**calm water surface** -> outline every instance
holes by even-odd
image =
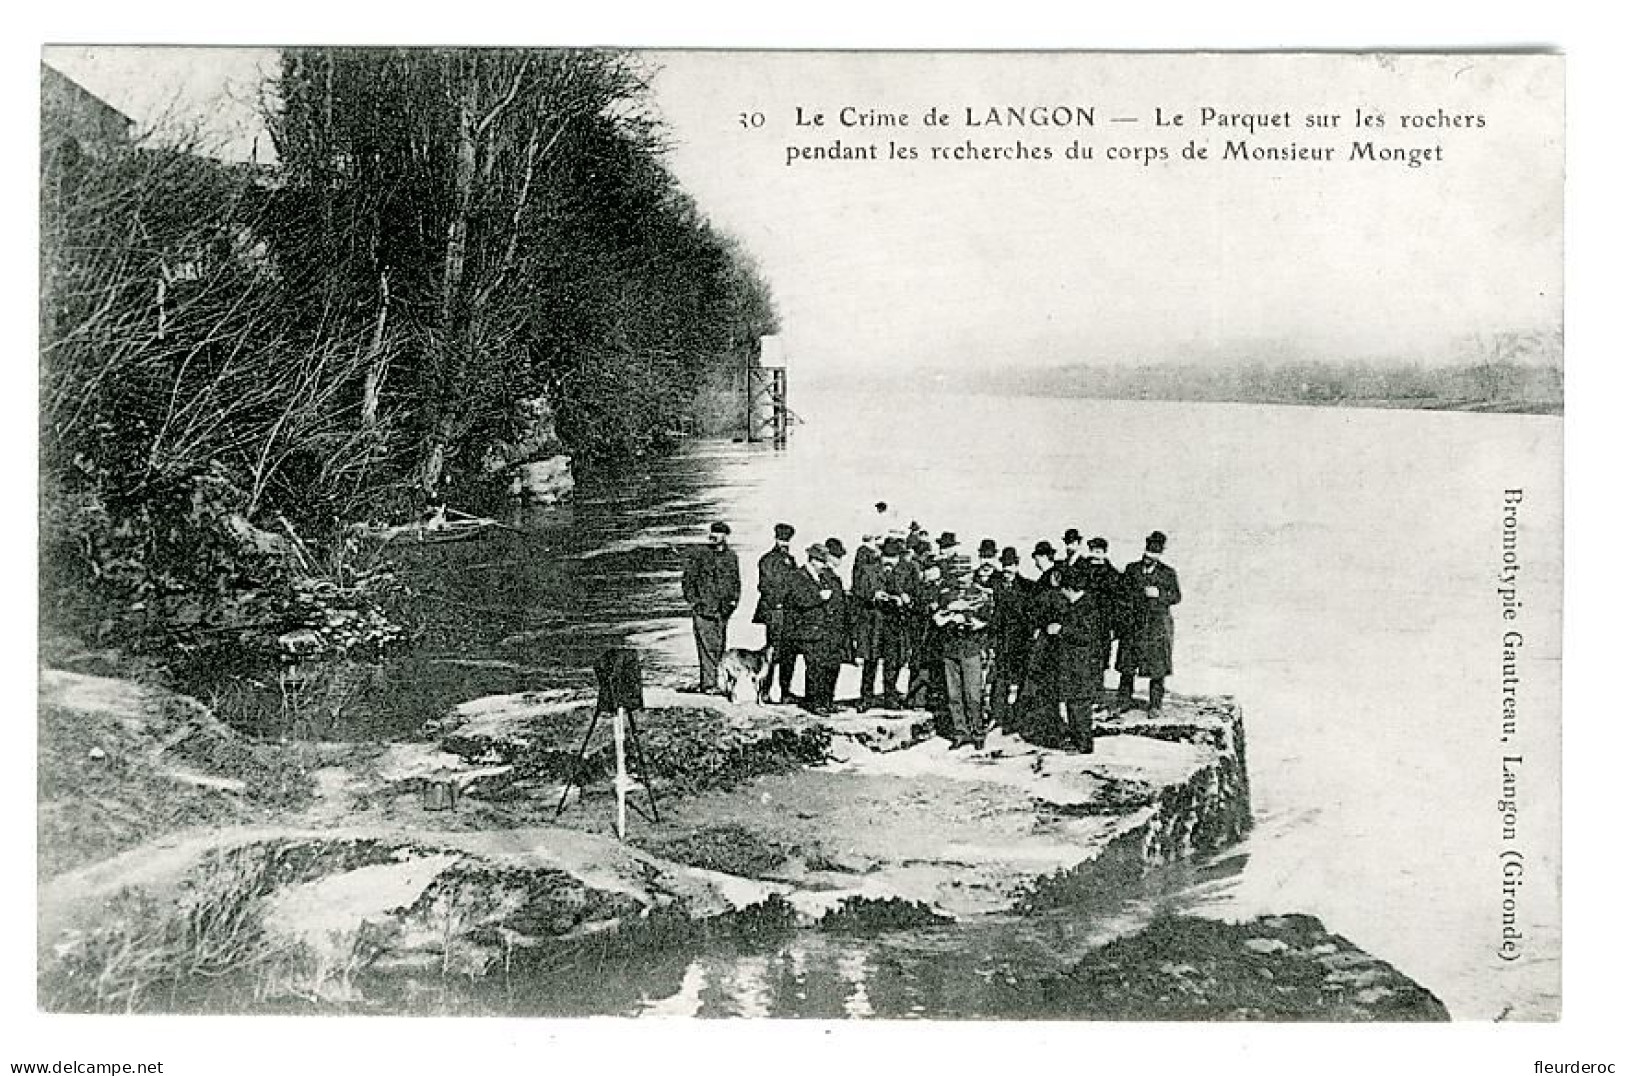
[[[1163,906],[1234,919],[1269,912],[1308,912],[1434,990],[1459,1019],[1555,1016],[1558,990],[1557,801],[1561,418],[1419,412],[927,395],[864,399],[804,393],[793,403],[806,420],[788,449],[702,442],[636,476],[584,485],[566,509],[512,510],[513,531],[409,552],[413,576],[431,611],[423,645],[388,668],[375,688],[372,724],[347,732],[403,734],[456,702],[483,694],[580,681],[603,645],[630,639],[656,674],[690,674],[693,646],[680,602],[678,546],[698,539],[713,518],[731,522],[750,602],[755,562],[781,518],[798,526],[797,544],[838,534],[852,548],[876,500],[973,545],[985,535],[1026,550],[1070,526],[1109,537],[1118,566],[1136,557],[1142,535],[1155,527],[1170,534],[1167,558],[1181,573],[1173,689],[1234,694],[1245,708],[1257,830],[1225,869],[1192,873],[1099,919],[1117,925]],[[1050,927],[1008,927],[991,948],[964,933],[852,945],[805,941],[771,956],[718,954],[660,973],[672,982],[627,991],[602,1011],[650,1010],[795,1010],[794,992],[814,992],[807,1014],[847,1008],[862,970],[970,966],[940,1006],[865,986],[877,1004],[928,1015],[998,1015],[997,973],[973,955],[1017,943],[1061,958],[1100,931],[1054,944]],[[1524,714],[1515,741],[1525,756],[1517,848],[1533,857],[1518,907],[1525,955],[1511,963],[1496,958],[1501,932],[1500,618],[1495,593],[1503,488],[1522,488]],[[733,622],[734,638],[759,645],[747,608]]]

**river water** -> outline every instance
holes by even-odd
[[[1109,537],[1118,566],[1136,557],[1143,534],[1160,528],[1182,580],[1172,690],[1234,694],[1244,707],[1257,829],[1224,869],[1190,873],[1152,903],[1224,918],[1305,911],[1433,990],[1458,1019],[1551,1019],[1558,1009],[1558,709],[1561,571],[1561,418],[1506,415],[969,396],[938,390],[909,395],[797,390],[801,425],[788,447],[699,442],[635,475],[583,485],[566,508],[509,510],[514,531],[408,551],[410,573],[431,611],[424,642],[381,676],[370,711],[391,716],[348,734],[403,734],[458,700],[587,679],[601,647],[629,639],[656,673],[692,676],[693,646],[679,598],[678,546],[699,539],[713,518],[731,523],[748,594],[732,638],[759,646],[761,628],[747,624],[755,564],[779,519],[798,526],[797,545],[836,534],[853,548],[878,499],[935,530],[952,529],[972,548],[984,536],[1026,551],[1070,526]],[[821,946],[816,953],[698,960],[674,971],[669,994],[648,1004],[677,1010],[718,983],[812,962],[831,969],[830,1005],[847,1012],[851,971],[881,951]],[[1503,489],[1524,490],[1518,518],[1522,649],[1517,727],[1501,728],[1501,616],[1494,582],[1502,559]],[[1511,847],[1527,858],[1511,924],[1503,923],[1502,852]],[[1503,755],[1518,751],[1515,834],[1503,833]],[[938,957],[892,961],[917,972],[938,965],[961,940],[906,942]],[[1519,935],[1516,960],[1497,955],[1505,926]],[[925,1015],[957,1015],[957,1008],[925,1005]],[[983,965],[965,980],[993,981]],[[991,1001],[972,1015],[999,1015]]]

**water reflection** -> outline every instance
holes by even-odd
[[[678,674],[674,647],[657,645],[679,630],[675,618],[681,617],[679,548],[718,515],[718,455],[697,451],[651,463],[647,470],[583,481],[569,504],[559,507],[510,507],[503,518],[513,529],[490,529],[473,541],[399,546],[392,550],[405,582],[419,595],[424,617],[422,636],[405,652],[386,662],[363,697],[352,706],[338,735],[349,738],[414,736],[425,720],[478,695],[588,684],[593,662],[605,647],[642,641],[646,667],[657,673]]]
[[[1089,1013],[1047,1011],[1043,984],[1101,945],[1139,929],[1156,914],[1188,912],[1208,888],[1240,873],[1246,856],[1230,855],[1210,863],[1177,865],[1156,869],[1128,889],[1032,916],[996,915],[975,917],[956,924],[868,936],[799,932],[774,943],[750,944],[720,937],[661,950],[627,952],[602,939],[589,939],[571,951],[539,957],[522,955],[484,981],[444,979],[414,984],[379,983],[379,1001],[387,1010],[426,1014],[489,1014],[566,1017],[598,1014],[653,1017],[866,1019],[1087,1017]]]

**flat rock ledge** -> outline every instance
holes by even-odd
[[[789,707],[731,704],[714,697],[653,688],[638,719],[660,813],[659,823],[634,817],[629,839],[654,852],[694,866],[791,885],[802,904],[832,907],[849,898],[914,902],[948,916],[1059,906],[1117,888],[1154,866],[1224,849],[1241,838],[1252,825],[1242,712],[1231,698],[1173,697],[1154,720],[1139,710],[1097,726],[1096,751],[1089,755],[1037,747],[995,731],[982,751],[954,750],[933,734],[932,715],[918,711],[846,711],[824,718]],[[461,705],[430,728],[436,742],[397,749],[382,767],[396,790],[449,781],[473,799],[552,808],[572,773],[583,773],[588,794],[569,805],[559,821],[574,828],[606,832],[613,745],[604,720],[582,748],[592,718],[590,703],[562,692],[491,696]]]

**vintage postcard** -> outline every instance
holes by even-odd
[[[1564,376],[1564,58],[1544,51],[1243,53],[673,51],[337,47],[47,47],[40,67],[41,462],[37,1006],[45,1012],[1230,1022],[1555,1021],[1561,1016],[1560,821]]]

